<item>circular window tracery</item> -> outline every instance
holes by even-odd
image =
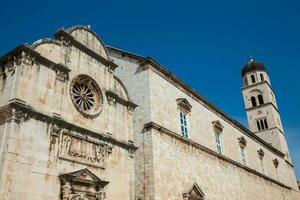
[[[86,116],[93,117],[97,116],[101,111],[102,105],[102,95],[100,89],[96,83],[93,79],[86,75],[80,75],[76,77],[75,77],[71,83],[70,90],[72,101],[77,110]]]

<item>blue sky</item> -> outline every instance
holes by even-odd
[[[0,51],[1,55],[18,45],[26,42],[31,43],[40,38],[51,37],[58,28],[71,26],[77,24],[90,25],[102,38],[106,44],[121,48],[144,55],[153,57],[206,97],[232,116],[246,125],[246,116],[242,99],[240,70],[247,61],[249,52],[256,59],[262,61],[268,69],[276,95],[290,149],[296,169],[298,179],[300,179],[300,108],[299,104],[300,92],[300,61],[299,57],[300,49],[300,1],[281,1],[277,0],[269,1],[254,0],[248,1],[154,1],[114,1],[59,1],[54,0],[50,1],[24,1],[2,2],[0,17]]]

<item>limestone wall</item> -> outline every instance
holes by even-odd
[[[132,128],[134,104],[130,99],[124,85],[114,73],[115,64],[108,59],[106,48],[94,32],[85,27],[77,27],[72,29],[64,30],[65,37],[59,37],[58,40],[52,39],[45,39],[37,41],[31,46],[22,46],[11,52],[13,56],[1,58],[1,72],[4,70],[4,77],[0,72],[0,125],[0,157],[0,199],[6,200],[21,199],[61,199],[60,195],[63,194],[61,186],[66,184],[59,181],[59,176],[87,168],[98,178],[109,183],[104,190],[108,199],[134,199],[134,183],[133,160],[136,147],[133,143],[133,132]],[[94,116],[88,113],[93,109],[83,112],[71,95],[75,78],[84,75],[95,90],[98,111]],[[13,66],[13,73],[11,73],[9,58],[16,56],[16,62]],[[5,131],[3,127],[5,120],[7,123]],[[92,190],[92,186],[87,189]]]
[[[226,120],[210,110],[202,103],[197,101],[193,98],[178,88],[153,71],[152,70],[150,75],[151,101],[151,115],[152,121],[176,133],[180,134],[180,124],[179,111],[177,107],[176,99],[185,97],[192,106],[191,112],[188,114],[189,132],[189,139],[190,139],[212,150],[216,151],[215,135],[212,124],[213,121],[219,120],[224,127],[221,136],[222,155],[230,158],[242,164],[238,139],[243,136],[246,139],[247,143],[245,150],[246,154],[246,162],[247,166],[259,172],[262,172],[260,161],[257,151],[261,149],[266,153],[263,159],[265,171],[265,175],[269,176],[276,180],[278,180],[296,189],[296,181],[293,169],[289,164],[287,164],[283,158],[275,154],[270,150],[256,140],[248,136],[231,124]],[[279,160],[279,180],[273,162],[274,158]]]
[[[150,93],[149,71],[145,71],[140,68],[138,62],[131,58],[121,56],[111,51],[110,54],[113,59],[120,67],[116,69],[116,74],[128,88],[129,85],[128,91],[129,95],[133,101],[138,105],[135,110],[133,127],[134,137],[134,143],[140,148],[136,151],[135,160],[135,165],[134,169],[135,175],[135,192],[137,198],[146,196],[150,198],[154,192],[153,184],[153,162],[152,153],[153,149],[151,143],[151,135],[143,134],[142,135],[144,124],[151,121]]]
[[[160,200],[182,200],[182,193],[188,189],[191,184],[196,183],[200,186],[205,195],[205,199],[209,200],[246,199],[275,200],[293,200],[300,199],[300,193],[293,190],[286,189],[257,176],[243,169],[189,145],[185,142],[155,130],[153,130],[151,139],[153,147],[154,175],[154,181],[155,193],[153,199]]]
[[[106,189],[106,194],[109,199],[133,199],[133,177],[131,171],[133,171],[133,159],[129,157],[127,150],[117,146],[113,147],[112,152],[107,159],[107,165],[105,170],[99,168],[59,158],[59,147],[58,138],[55,142],[51,136],[50,125],[44,122],[34,119],[30,119],[22,124],[18,124],[14,122],[10,123],[7,129],[8,135],[7,147],[4,159],[0,162],[3,166],[0,186],[0,199],[6,200],[21,199],[32,199],[38,200],[43,199],[48,200],[59,199],[60,192],[60,184],[58,176],[62,174],[76,171],[84,168],[88,168],[99,177],[104,180],[110,182]]]
[[[144,199],[182,199],[182,194],[193,181],[203,185],[209,192],[209,199],[223,199],[223,195],[228,199],[254,199],[252,195],[258,199],[282,199],[282,190],[287,199],[299,199],[296,186],[294,168],[281,157],[252,137],[246,134],[236,126],[195,98],[174,82],[169,79],[153,67],[144,67],[137,62],[144,59],[118,50],[110,49],[110,55],[120,67],[116,72],[126,86],[133,100],[139,104],[138,111],[134,117],[134,140],[140,142],[136,157],[135,173],[136,193],[141,195]],[[233,162],[225,161],[221,158],[202,152],[180,142],[180,140],[167,138],[161,134],[143,130],[143,123],[153,122],[162,128],[174,133],[181,137],[178,105],[175,99],[179,98],[185,98],[192,106],[191,111],[188,115],[189,137],[187,141],[191,141],[216,152],[216,147],[212,122],[218,120],[224,127],[221,135],[222,155]],[[245,149],[246,155],[246,167],[242,163],[238,139],[243,136],[248,141]],[[263,160],[264,168],[263,172],[258,152],[261,148],[265,153]],[[278,176],[272,160],[279,159]],[[275,182],[280,182],[294,189],[289,191]],[[146,87],[141,90],[141,85],[149,85],[150,90]],[[239,189],[241,182],[243,186]],[[218,192],[214,191],[215,186]],[[238,165],[231,164],[237,162]],[[263,193],[264,189],[268,192]]]

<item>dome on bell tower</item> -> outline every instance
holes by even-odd
[[[267,74],[267,69],[265,67],[263,63],[255,60],[251,57],[250,57],[249,61],[244,66],[241,72],[242,78],[246,73],[250,72],[255,71],[265,71]]]

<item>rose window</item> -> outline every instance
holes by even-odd
[[[102,97],[101,92],[98,86],[95,81],[91,78],[85,75],[79,75],[72,81],[70,89],[72,101],[78,111],[87,116],[93,117],[99,114],[101,110],[102,104]]]

